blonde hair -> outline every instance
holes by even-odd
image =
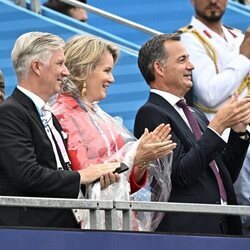
[[[79,97],[83,87],[84,83],[89,75],[95,68],[106,52],[111,53],[115,64],[118,59],[119,53],[118,48],[113,44],[107,41],[97,37],[91,36],[81,35],[77,35],[72,38],[68,41],[66,43],[64,51],[65,51],[65,64],[71,74],[67,77],[69,81],[64,81],[62,85],[62,92],[67,93],[75,97]]]
[[[53,51],[64,47],[65,43],[61,38],[56,35],[50,33],[38,32],[29,32],[20,36],[16,41],[11,54],[12,62],[15,71],[18,79],[19,80],[25,75],[29,72],[30,65],[33,59],[37,59],[46,62],[50,59]]]

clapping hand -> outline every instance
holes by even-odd
[[[223,131],[227,128],[231,128],[237,132],[243,131],[246,130],[246,126],[249,124],[250,120],[250,96],[245,97],[244,99],[238,100],[238,95],[236,92],[218,111],[215,116],[210,123],[209,126],[217,132],[217,133],[222,134]]]
[[[169,124],[165,125],[166,124],[160,124],[154,131],[150,132],[149,132],[147,128],[145,130],[143,135],[141,136],[139,145],[138,146],[134,162],[134,164],[137,164],[143,162],[148,162],[152,160],[155,160],[162,157],[170,154],[176,146],[176,145],[177,144],[172,142],[170,133],[171,129]]]
[[[247,128],[247,127],[250,123],[250,109],[249,104],[250,100],[250,96],[249,95],[244,98],[246,102],[243,106],[242,116],[241,120],[236,124],[233,127],[232,125],[232,129],[236,132],[245,132]],[[238,97],[237,93],[236,92],[236,97]]]

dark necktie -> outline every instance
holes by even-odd
[[[194,135],[197,141],[198,140],[201,138],[202,133],[198,123],[193,113],[190,109],[183,98],[176,103],[176,105],[181,108],[182,108],[185,115],[189,123]],[[221,178],[220,174],[216,166],[216,164],[214,160],[209,164],[216,178],[217,182],[219,188],[220,196],[223,200],[223,201],[227,201],[227,197],[223,182]]]

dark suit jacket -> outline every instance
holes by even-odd
[[[136,116],[134,131],[136,137],[140,137],[146,127],[151,131],[161,123],[169,123],[172,129],[171,132],[173,141],[178,143],[173,155],[172,172],[171,178],[172,182],[172,189],[169,202],[194,203],[220,204],[220,198],[219,191],[215,176],[209,166],[210,162],[215,159],[222,177],[227,194],[228,200],[228,204],[237,204],[235,193],[233,187],[233,183],[237,178],[243,162],[248,147],[249,141],[242,140],[232,130],[227,144],[215,133],[207,127],[208,121],[205,116],[199,111],[194,109],[195,114],[203,134],[200,140],[196,141],[193,134],[179,114],[164,98],[154,93],[150,93],[149,99],[139,110]],[[227,216],[202,214],[166,213],[163,219],[157,229],[159,231],[192,233],[219,234],[226,231],[220,228],[228,226],[229,230],[225,233],[236,234],[241,234],[241,223],[238,216]],[[228,225],[222,223],[222,219],[228,221]]]
[[[79,191],[80,176],[78,172],[68,170],[66,165],[62,163],[65,170],[57,170],[56,161],[54,155],[52,146],[33,102],[19,90],[15,89],[12,95],[5,102],[0,104],[0,196],[7,196],[47,197],[68,198],[77,198]],[[0,226],[25,226],[48,227],[78,227],[75,221],[72,211],[68,209],[55,209],[27,208],[0,207]],[[55,127],[61,132],[61,127],[55,117],[53,117]]]

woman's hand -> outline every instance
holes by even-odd
[[[80,175],[80,183],[86,185],[91,183],[95,181],[96,180],[100,179],[101,188],[104,188],[112,184],[117,181],[119,181],[119,174],[115,174],[113,173],[120,165],[121,164],[117,162],[113,162],[111,163],[107,163],[90,165],[90,166],[84,169],[78,171]]]
[[[170,141],[171,136],[170,133],[171,129],[169,124],[165,125],[166,124],[160,124],[155,130],[149,133],[148,129],[145,129],[144,134],[141,136],[139,145],[138,146],[134,162],[135,165],[144,162],[148,163],[149,161],[157,159],[170,154],[176,146],[176,143],[173,143],[171,139]]]

